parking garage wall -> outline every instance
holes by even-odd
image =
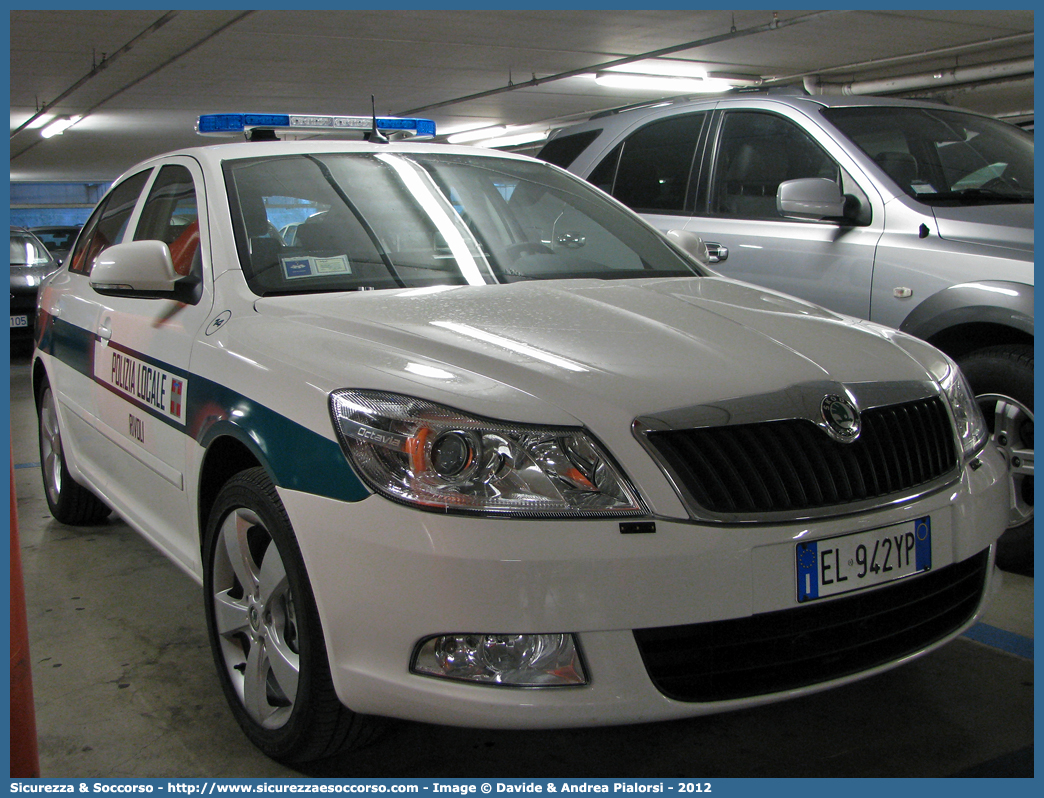
[[[107,190],[111,183],[11,183],[10,188],[10,224],[25,227],[84,224],[91,211]]]

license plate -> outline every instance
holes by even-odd
[[[802,602],[861,589],[882,584],[931,569],[931,526],[930,517],[925,516],[906,523],[864,532],[814,541],[798,543],[796,549],[798,600]]]
[[[12,314],[10,317],[10,328],[24,328],[28,327],[28,316],[25,314],[17,314],[19,315]]]

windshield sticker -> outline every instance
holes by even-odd
[[[916,194],[937,193],[935,189],[931,184],[921,181],[915,181],[910,182],[910,186],[915,193]]]
[[[167,418],[185,424],[185,409],[188,390],[187,379],[113,348],[102,342],[97,342],[95,348],[95,378],[118,394]]]
[[[351,270],[347,256],[341,255],[336,257],[324,258],[315,258],[314,261],[317,274],[351,274]]]
[[[348,258],[345,254],[331,257],[298,256],[281,258],[281,262],[286,279],[295,279],[352,273]]]

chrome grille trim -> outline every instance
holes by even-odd
[[[827,436],[813,419],[805,417],[752,421],[714,425],[666,428],[661,419],[637,419],[633,431],[671,481],[694,520],[724,523],[762,523],[843,515],[910,500],[936,491],[959,479],[959,457],[950,412],[945,401],[937,394],[861,410],[863,429],[855,443],[840,443]]]

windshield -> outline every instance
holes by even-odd
[[[10,266],[29,266],[50,264],[52,259],[47,251],[33,236],[23,233],[11,232],[10,237]]]
[[[376,152],[277,156],[227,162],[225,171],[241,263],[251,289],[259,295],[514,282],[521,280],[572,278],[617,279],[631,277],[696,275],[698,266],[639,221],[582,182],[544,164],[503,158],[427,153]]]
[[[959,204],[1033,201],[1033,138],[1023,131],[999,121],[957,111],[891,106],[825,108],[822,114],[876,162],[906,194],[928,204]]]

